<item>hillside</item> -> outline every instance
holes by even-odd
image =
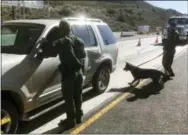
[[[167,10],[162,9],[157,7],[155,7],[144,1],[112,1],[108,0],[102,1],[101,0],[95,1],[92,0],[88,1],[50,1],[51,11],[49,17],[47,13],[47,8],[41,9],[27,9],[25,10],[26,14],[26,18],[60,18],[64,16],[74,16],[82,14],[86,15],[84,16],[99,18],[103,20],[109,24],[112,27],[113,31],[122,31],[137,30],[137,26],[140,25],[150,25],[152,29],[153,29],[158,26],[163,26],[169,16],[174,15],[181,14],[176,11],[171,9]],[[2,6],[2,18],[3,20],[7,20],[12,19],[10,14],[11,12],[11,8],[9,7]],[[18,10],[16,9],[17,19],[18,17]]]

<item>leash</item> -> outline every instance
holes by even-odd
[[[155,59],[163,55],[163,53],[160,53],[160,54],[153,58],[138,65],[136,66],[141,66],[149,62],[150,62]]]

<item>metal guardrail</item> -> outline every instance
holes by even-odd
[[[137,32],[133,31],[129,32],[121,32],[120,37],[133,36],[137,34]]]
[[[137,35],[137,32],[133,31],[129,32],[113,32],[116,38],[124,37],[133,36]]]
[[[118,39],[124,37],[138,36],[142,36],[155,35],[159,35],[160,37],[161,33],[158,34],[156,33],[141,34],[136,33],[138,32],[133,31],[131,32],[113,32],[114,36]]]

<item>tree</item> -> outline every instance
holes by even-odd
[[[73,13],[70,9],[66,8],[62,8],[64,9],[60,9],[58,12],[59,14],[65,16],[69,16],[73,15]]]
[[[120,13],[117,18],[118,21],[121,22],[125,22],[125,17],[123,13]]]

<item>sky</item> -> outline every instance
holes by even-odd
[[[166,9],[170,9],[168,8],[174,9],[184,14],[188,14],[188,1],[161,1],[163,0],[159,1],[154,1],[150,0],[152,1],[146,1],[149,3],[155,6],[160,7]]]

